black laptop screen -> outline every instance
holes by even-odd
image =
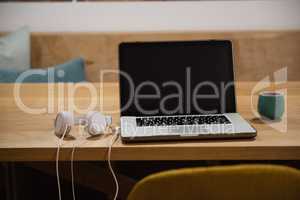
[[[147,42],[125,43],[120,44],[119,49],[121,113],[122,116],[142,116],[165,115],[185,115],[212,114],[230,112],[236,112],[235,99],[233,80],[233,70],[232,49],[230,41],[190,41],[186,42]]]

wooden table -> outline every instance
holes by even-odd
[[[46,108],[45,113],[39,114],[28,114],[21,110],[17,105],[14,96],[14,85],[10,84],[0,84],[0,161],[54,161],[57,145],[57,138],[53,133],[53,124],[57,111],[66,109],[63,105],[72,108],[75,106],[82,109],[86,109],[90,101],[97,100],[96,109],[110,115],[112,110],[117,111],[112,114],[114,123],[119,124],[119,106],[118,83],[97,83],[89,84],[77,84],[75,89],[73,84],[26,84],[20,85],[21,89],[20,97],[25,106],[29,106],[32,108]],[[254,119],[255,115],[251,112],[250,99],[251,90],[256,83],[250,82],[237,83],[237,98],[238,110],[258,131],[257,137],[253,140],[217,140],[164,142],[129,144],[123,144],[119,139],[114,145],[112,151],[112,159],[115,160],[300,160],[300,82],[290,82],[281,87],[287,87],[287,132],[281,132],[262,122]],[[72,129],[71,134],[78,140],[72,139],[65,140],[61,152],[60,160],[69,160],[74,142],[79,145],[76,151],[75,160],[105,160],[106,158],[108,144],[112,136],[108,135],[94,138],[85,138],[79,135],[81,129],[77,127]],[[93,86],[95,93],[91,96],[86,86]],[[68,93],[75,94],[73,98],[68,97]],[[257,96],[254,96],[254,102],[257,102]],[[273,126],[283,122],[272,123]],[[48,92],[48,88],[50,88],[52,92]]]

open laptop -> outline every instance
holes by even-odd
[[[236,106],[233,63],[232,46],[231,41],[183,41],[161,42],[135,42],[123,43],[119,45],[120,92],[121,114],[121,139],[126,142],[160,140],[204,139],[225,138],[250,138],[256,136],[256,130],[236,112]]]

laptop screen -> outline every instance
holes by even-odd
[[[230,41],[188,41],[184,42],[142,42],[122,43],[119,47],[120,91],[121,105],[121,116],[142,116],[189,115],[212,114],[236,112],[234,86],[232,49]]]

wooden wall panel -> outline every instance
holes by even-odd
[[[288,67],[288,80],[300,80],[300,31],[269,31],[267,32],[203,32],[181,33],[176,32],[168,33],[34,33],[32,36],[32,63],[33,67],[46,67],[65,62],[67,60],[79,56],[85,58],[87,63],[86,70],[87,76],[89,81],[100,81],[100,71],[106,69],[118,69],[118,44],[125,41],[151,41],[194,40],[221,39],[228,39],[233,41],[235,60],[235,68],[236,80],[243,81],[255,81],[260,80],[266,76],[283,67]],[[105,77],[104,81],[116,81],[118,76],[113,75]]]

